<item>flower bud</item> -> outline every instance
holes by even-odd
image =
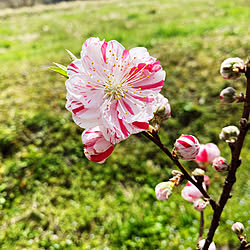
[[[231,87],[226,87],[228,88],[223,89],[220,94],[220,98],[223,103],[232,103],[236,100],[237,96],[236,91],[235,89]]]
[[[166,182],[162,182],[158,184],[155,188],[155,192],[157,200],[168,200],[172,194],[173,186],[174,188],[174,183],[170,181]]]
[[[200,145],[199,142],[196,137],[195,137],[191,135],[183,135],[178,139],[176,140],[174,148],[174,152],[179,158],[190,161],[191,160],[195,159],[200,149]]]
[[[84,153],[87,158],[92,161],[100,163],[104,163],[105,161],[113,151],[114,150],[114,146],[108,141],[104,138],[103,134],[101,131],[99,126],[93,128],[85,130],[82,135],[82,140],[84,147]]]
[[[204,247],[205,243],[205,239],[203,239],[199,241],[199,249],[202,249]],[[209,247],[208,250],[216,250],[216,247],[214,242],[212,242]]]
[[[220,156],[220,151],[217,146],[213,143],[209,143],[204,145],[202,144],[200,145],[200,149],[198,155],[196,157],[195,161],[200,162],[205,162],[212,163],[215,158],[219,156]]]
[[[163,121],[168,119],[171,115],[171,108],[167,98],[166,98],[162,95],[159,93],[155,99],[155,103],[153,108],[154,110],[154,116],[152,120],[153,125],[159,124]]]
[[[196,168],[192,173],[193,176],[204,176],[205,175],[205,171],[204,170],[200,168]]]
[[[195,209],[198,211],[203,211],[205,208],[209,203],[209,201],[205,201],[205,200],[201,198],[197,198],[199,199],[194,200],[193,204]]]
[[[221,65],[220,72],[223,78],[226,79],[234,80],[238,79],[241,75],[241,70],[245,69],[244,68],[244,61],[241,59],[237,57],[235,58],[229,58],[223,61]]]
[[[216,171],[221,172],[228,170],[228,164],[225,158],[221,157],[218,157],[214,159],[212,167],[216,170]]]
[[[199,198],[202,197],[202,194],[197,187],[192,184],[191,182],[187,182],[187,184],[183,189],[181,193],[182,197],[186,200],[190,202],[195,202],[193,201]],[[203,184],[203,188],[206,190],[205,184],[204,186]]]
[[[224,127],[221,132],[219,136],[220,139],[226,141],[226,142],[230,142],[232,143],[236,141],[238,136],[240,132],[238,128],[235,126],[226,126],[228,127]]]
[[[232,225],[232,229],[237,235],[241,235],[243,233],[244,229],[244,225],[242,223],[238,222],[237,222]]]

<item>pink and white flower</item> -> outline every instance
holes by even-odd
[[[155,192],[157,200],[167,200],[171,197],[173,188],[174,188],[174,182],[170,181],[166,182],[162,182],[158,184],[155,188]]]
[[[232,229],[237,235],[241,235],[244,231],[244,226],[241,222],[237,222],[232,225]]]
[[[195,199],[193,203],[194,207],[197,211],[203,211],[209,203],[209,201],[205,201],[204,199],[200,198],[196,199]]]
[[[85,155],[89,160],[100,163],[104,163],[106,159],[110,156],[114,149],[114,145],[105,139],[99,126],[93,128],[85,130],[82,135],[82,140],[84,147],[84,151]]]
[[[222,157],[218,157],[214,159],[212,167],[216,170],[216,171],[221,172],[228,170],[228,164],[226,159]]]
[[[202,249],[204,247],[205,243],[205,239],[203,239],[199,241],[199,248]],[[208,250],[216,250],[216,247],[214,242],[212,242],[209,247]]]
[[[177,139],[175,143],[174,150],[174,151],[177,155],[179,157],[182,159],[190,161],[195,159],[200,149],[200,145],[199,142],[196,137],[195,137],[191,135],[183,135]]]
[[[186,200],[190,202],[194,202],[194,200],[195,200],[202,197],[203,196],[201,192],[199,191],[197,187],[192,184],[191,182],[187,182],[186,186],[183,189],[181,193],[182,197]],[[206,186],[204,185],[203,186],[203,187],[206,191]]]
[[[213,143],[209,143],[204,145],[202,144],[200,145],[200,149],[198,155],[196,157],[195,161],[200,162],[205,162],[212,163],[215,158],[220,156],[220,151],[217,146]]]
[[[91,128],[99,125],[105,139],[115,144],[121,140],[125,139],[131,134],[137,133],[147,129],[149,125],[148,121],[153,118],[154,106],[154,101],[162,87],[165,79],[165,73],[159,63],[155,58],[151,57],[145,48],[139,47],[128,50],[116,41],[100,41],[99,38],[89,38],[83,45],[81,54],[81,58],[74,61],[66,67],[69,78],[66,82],[67,94],[67,101],[66,108],[71,111],[75,122],[82,128]]]

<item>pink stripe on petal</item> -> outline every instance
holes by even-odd
[[[104,62],[106,63],[106,51],[108,44],[108,43],[104,41],[103,46],[102,44],[101,50],[103,57]]]
[[[123,55],[122,61],[123,61],[127,58],[129,54],[129,50],[125,49],[124,51],[123,49],[122,57]]]
[[[140,129],[142,129],[146,130],[148,128],[149,124],[150,123],[144,122],[136,122],[138,121],[134,122],[131,124]]]
[[[109,157],[112,152],[113,152],[114,148],[113,146],[110,146],[106,151],[97,155],[92,155],[90,156],[90,160],[96,162],[100,162],[104,160]]]
[[[128,137],[130,135],[129,132],[126,127],[123,123],[122,119],[120,119],[118,118],[119,123],[122,133],[126,136],[124,137]]]
[[[185,147],[186,148],[192,147],[193,146],[188,143],[184,141],[180,140],[178,140],[178,143]]]
[[[162,80],[158,82],[153,84],[148,84],[141,86],[137,86],[134,88],[141,88],[143,90],[148,89],[159,88],[160,87],[161,88],[164,84],[164,80]]]
[[[124,105],[129,112],[133,115],[134,115],[134,113],[132,109],[128,103],[123,100],[122,100]]]
[[[80,106],[78,108],[72,109],[72,111],[75,115],[81,111],[85,109],[84,105]]]
[[[184,137],[190,140],[195,143],[195,140],[193,136],[189,135],[184,135],[181,137]]]
[[[132,95],[132,97],[138,100],[148,103],[150,103],[154,101],[154,98],[151,98],[147,97],[143,98],[142,96],[136,96]]]
[[[70,66],[76,69],[79,69],[73,62],[69,64],[68,67]]]

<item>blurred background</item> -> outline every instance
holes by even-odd
[[[171,171],[176,168],[154,145],[141,135],[134,135],[117,145],[114,152],[103,166],[89,161],[84,157],[81,139],[82,130],[73,123],[71,115],[65,108],[66,98],[65,79],[47,69],[54,61],[66,65],[71,63],[65,49],[71,51],[79,57],[83,41],[92,36],[102,39],[119,41],[128,49],[138,46],[146,47],[151,55],[159,59],[168,76],[162,92],[170,101],[172,109],[172,118],[165,122],[160,129],[160,135],[165,145],[171,150],[176,139],[182,134],[194,134],[202,144],[210,142],[216,143],[221,151],[221,155],[230,161],[230,151],[227,145],[219,140],[218,136],[222,127],[229,125],[239,125],[243,104],[221,104],[219,98],[220,90],[231,85],[239,92],[245,91],[246,83],[244,77],[234,82],[225,80],[219,74],[220,63],[228,57],[240,57],[245,60],[249,51],[249,3],[244,0],[190,0],[120,1],[116,0],[104,1],[76,1],[45,5],[60,1],[38,0],[6,1],[0,0],[0,112],[0,249],[181,249],[190,250],[195,249],[199,227],[199,212],[193,209],[192,204],[184,200],[180,194],[185,183],[178,187],[168,201],[162,202],[155,200],[154,188],[159,182],[167,180],[171,177]],[[242,153],[242,164],[237,172],[237,183],[222,215],[221,222],[214,239],[218,249],[237,249],[240,243],[230,228],[234,222],[241,221],[245,226],[249,238],[249,184],[247,177],[250,165],[250,139],[248,135]],[[209,193],[217,201],[226,173],[217,173],[208,165],[207,172],[211,180]],[[208,207],[205,211],[205,234],[207,233],[213,211]],[[183,162],[191,172],[196,166],[195,162]]]

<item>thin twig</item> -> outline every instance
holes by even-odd
[[[204,189],[200,183],[193,179],[184,167],[178,160],[177,157],[173,156],[169,150],[163,145],[157,133],[143,132],[142,132],[145,136],[153,142],[168,156],[181,171],[187,180],[191,182],[192,184],[196,186],[203,195],[203,196],[209,200],[211,205],[214,210],[217,206],[216,202],[212,199]]]
[[[231,167],[224,183],[223,190],[221,194],[219,202],[219,206],[215,209],[212,220],[203,249],[204,250],[208,250],[209,246],[213,239],[214,234],[216,230],[219,225],[220,217],[225,205],[230,197],[230,193],[233,185],[236,181],[236,172],[241,163],[240,159],[239,159],[244,140],[250,126],[247,126],[249,117],[250,107],[250,62],[248,61],[245,74],[247,78],[247,83],[246,96],[242,116],[240,129],[240,133],[236,142],[230,145],[232,158],[231,161]]]

